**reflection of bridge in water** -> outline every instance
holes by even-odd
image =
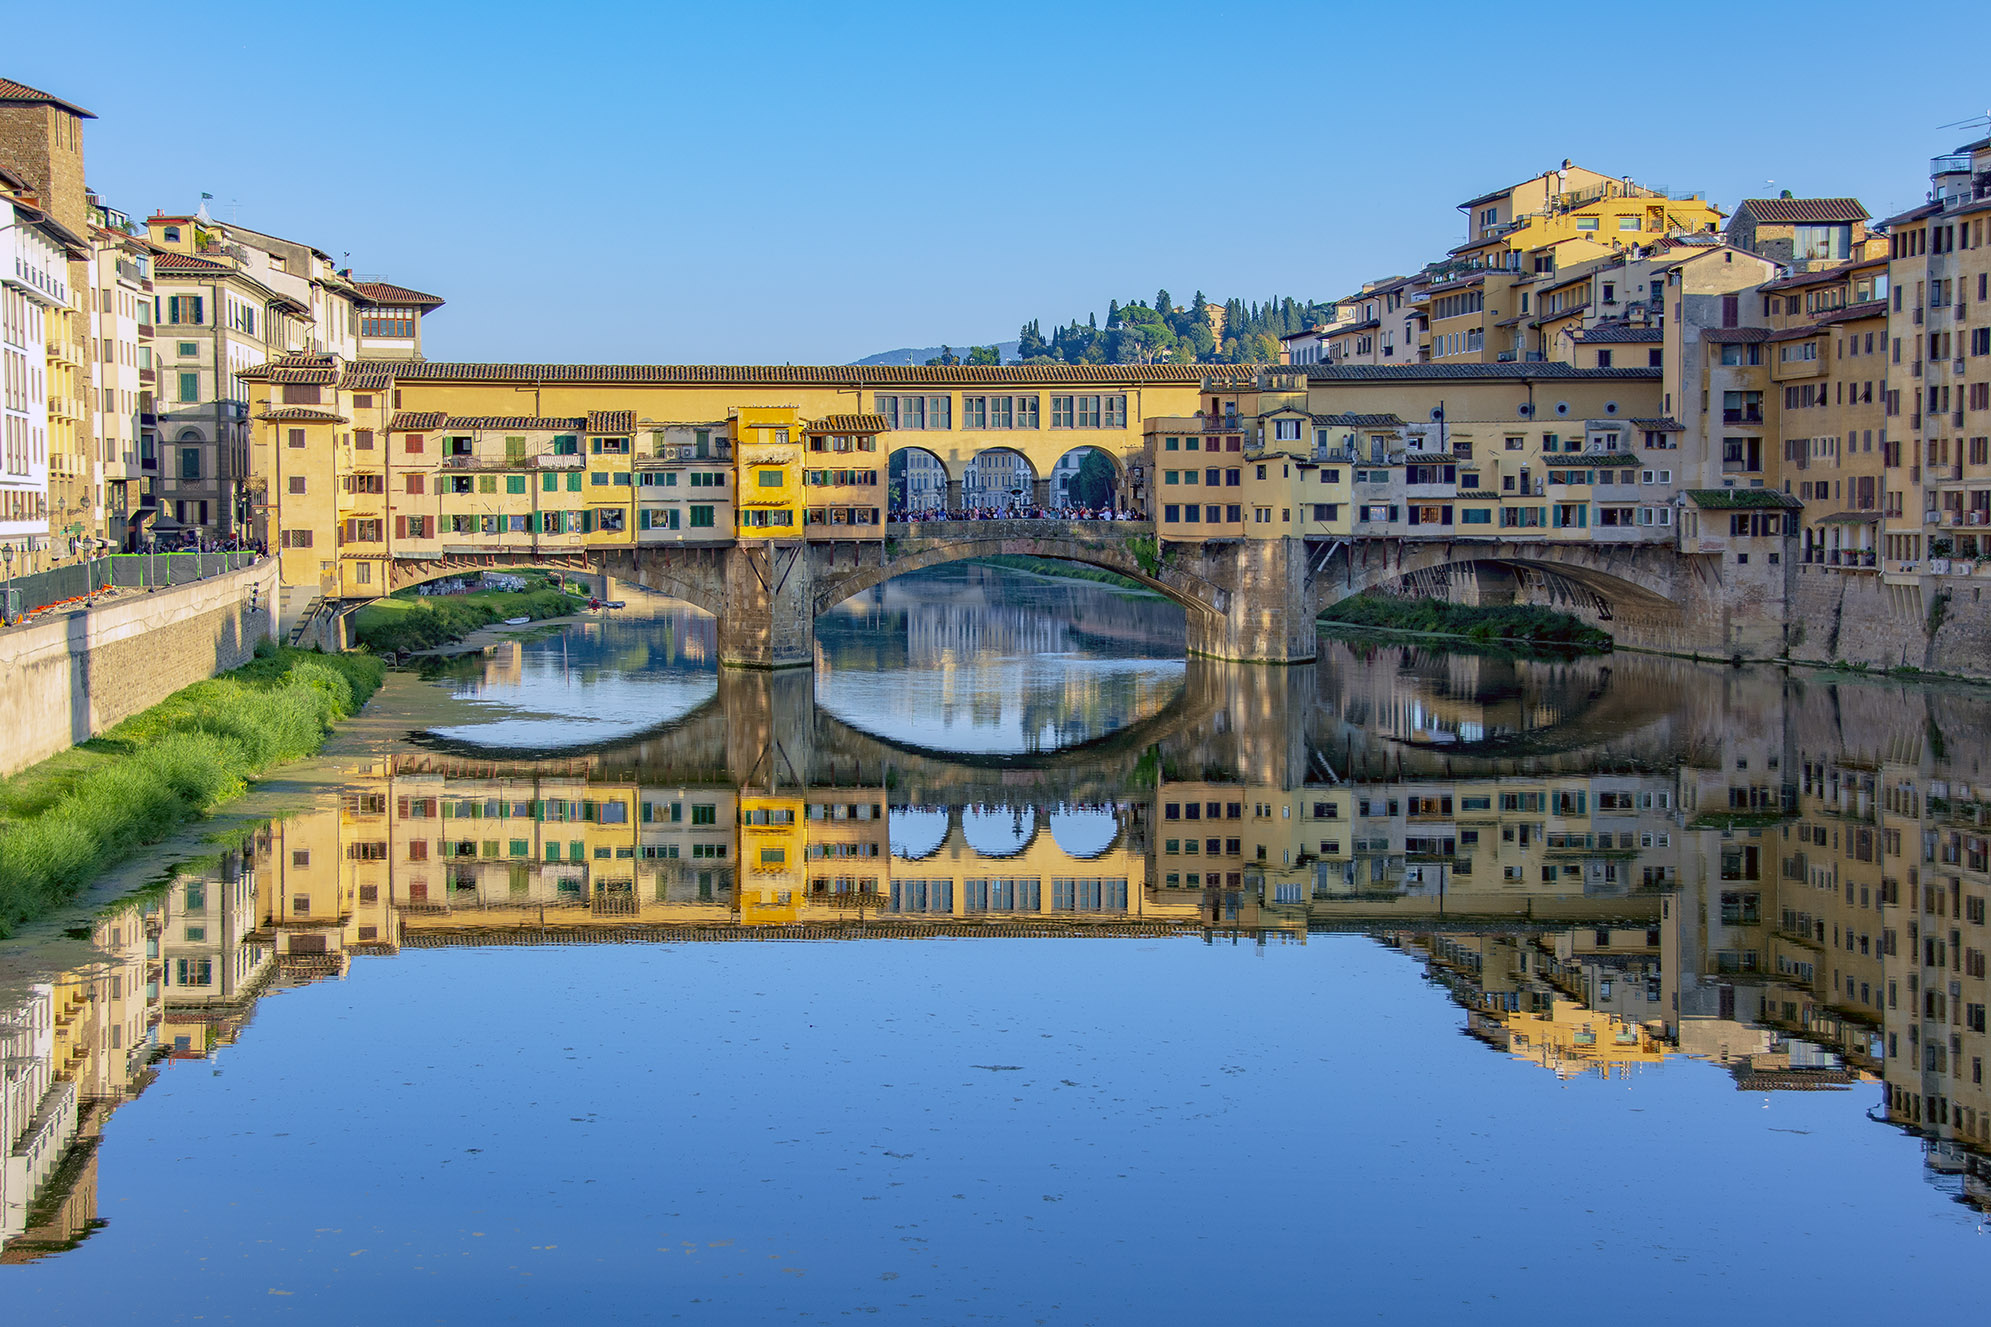
[[[1947,1061],[1886,1054],[1887,1035],[1920,1026],[1918,1008],[1884,1009],[1883,991],[1923,974],[1919,950],[1881,940],[1921,921],[1926,900],[1902,885],[1912,864],[1941,879],[1942,927],[1956,929],[1958,1008],[1984,1003],[1984,925],[1972,901],[1991,894],[1980,765],[1987,704],[1972,694],[1865,683],[1849,686],[1622,656],[1571,663],[1465,662],[1393,646],[1299,670],[1192,663],[1181,698],[1141,728],[1092,747],[1090,775],[1056,756],[968,762],[858,732],[815,707],[804,678],[727,673],[719,700],[634,741],[548,760],[434,744],[361,769],[337,796],[257,832],[218,863],[97,922],[98,960],[9,996],[0,1026],[0,1122],[11,1147],[0,1194],[0,1260],[19,1261],[69,1249],[96,1229],[96,1142],[109,1115],[174,1061],[214,1056],[239,1036],[266,990],[339,977],[360,961],[443,947],[965,936],[1184,937],[1269,943],[1341,930],[1371,935],[1415,958],[1482,1043],[1557,1074],[1623,1072],[1677,1053],[1719,1062],[1739,1091],[1870,1089],[1886,1119],[1923,1136],[1928,1161],[1961,1200],[1991,1208],[1991,1099],[1971,1077],[1972,1033]],[[1057,809],[1084,803],[1095,831],[1084,843],[1048,831]]]

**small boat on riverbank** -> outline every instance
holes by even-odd
[[[514,626],[528,624],[533,620],[529,617],[522,616],[505,619],[503,625],[510,625]]]

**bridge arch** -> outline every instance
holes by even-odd
[[[1630,618],[1651,621],[1679,620],[1691,587],[1682,583],[1681,561],[1661,546],[1464,541],[1415,543],[1374,540],[1336,550],[1310,580],[1310,608],[1317,614],[1346,598],[1396,583],[1413,591],[1458,602],[1498,603],[1539,602],[1607,622]]]
[[[633,549],[586,551],[523,550],[509,555],[505,552],[445,555],[439,558],[394,560],[389,564],[386,594],[457,576],[477,576],[488,570],[522,570],[614,578],[678,600],[718,619],[724,608],[724,548],[640,545]]]
[[[1026,523],[995,521],[923,522],[905,527],[911,533],[893,538],[892,556],[878,563],[817,575],[813,611],[818,616],[855,595],[908,572],[997,555],[1023,555],[1070,562],[1116,572],[1160,593],[1192,614],[1222,614],[1228,607],[1228,591],[1188,570],[1158,563],[1151,571],[1137,553],[1135,541],[1151,534],[1152,527],[1130,523],[1100,523],[1095,534],[1090,527],[1063,526],[1060,532],[1028,532],[1019,527]]]

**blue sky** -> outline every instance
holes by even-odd
[[[1032,315],[1052,324],[1136,295],[1333,296],[1438,256],[1464,233],[1457,201],[1572,159],[1649,184],[1705,191],[1722,205],[1768,191],[1856,195],[1882,217],[1924,197],[1927,158],[1964,140],[1950,124],[1985,112],[1983,87],[1929,76],[1914,26],[1878,20],[1869,6],[1679,7],[1647,22],[1622,11],[1525,11],[1481,4],[934,6],[510,4],[346,4],[326,9],[209,3],[196,21],[148,24],[130,40],[15,44],[0,71],[97,111],[85,142],[93,187],[131,214],[192,209],[206,190],[217,215],[317,245],[353,266],[448,298],[426,326],[433,358],[644,362],[841,362],[897,346],[1007,339]],[[1991,17],[1944,19],[1957,50],[1991,37]]]

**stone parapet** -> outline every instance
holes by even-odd
[[[101,733],[182,688],[249,661],[259,641],[273,636],[278,579],[275,560],[265,558],[244,569],[175,588],[125,594],[95,607],[56,615],[0,632],[0,776],[8,775]]]

